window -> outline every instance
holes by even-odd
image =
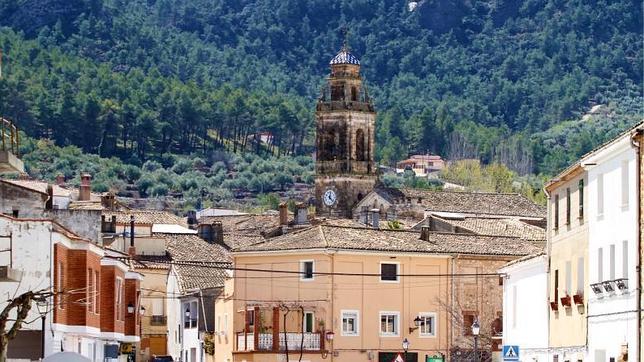
[[[64,289],[64,266],[61,260],[57,264],[57,278],[56,282],[57,286],[57,300],[59,309],[64,309],[63,297]]]
[[[87,285],[88,283],[87,292],[87,300],[88,302],[87,307],[89,311],[95,312],[94,301],[95,301],[94,297],[96,293],[94,286],[94,282],[93,271],[91,268],[88,268],[87,275]]]
[[[314,261],[310,260],[303,260],[305,261],[300,261],[300,280],[313,280],[314,278]]]
[[[380,312],[380,336],[388,337],[389,336],[399,336],[399,312]]]
[[[603,248],[599,248],[598,251],[598,269],[597,267],[598,273],[598,277],[597,282],[602,282],[603,280]]]
[[[100,297],[99,299],[100,291],[100,275],[98,270],[94,270],[94,283],[95,289],[93,305],[94,303],[94,312],[99,315],[100,307],[99,305],[100,301]]]
[[[570,188],[567,188],[566,191],[566,225],[570,225],[571,223],[571,195]]]
[[[191,323],[190,327],[192,328],[196,328],[198,323],[198,314],[199,310],[198,305],[196,301],[193,301],[190,305],[190,315],[191,313],[190,319]]]
[[[585,180],[581,179],[578,184],[579,195],[579,207],[578,211],[580,220],[581,219],[583,219],[584,215],[584,181]]]
[[[609,275],[610,279],[608,280],[615,280],[615,244],[611,244],[613,245],[610,245],[609,258]]]
[[[424,337],[436,337],[436,330],[435,326],[436,320],[436,314],[434,313],[425,312],[418,314],[421,320],[419,328],[419,336]]]
[[[254,325],[255,313],[254,309],[250,309],[246,311],[246,321],[248,328],[247,327],[247,332],[252,332],[254,329]]]
[[[384,262],[380,264],[381,273],[380,280],[384,282],[398,282],[398,268],[399,264],[395,263],[384,263]]]
[[[621,168],[621,178],[622,183],[621,188],[622,189],[621,196],[621,203],[623,208],[628,208],[629,202],[629,174],[628,161],[622,161]]]
[[[224,314],[224,326],[222,331],[224,335],[227,333],[228,327],[228,314]]]
[[[303,319],[303,329],[304,333],[313,333],[314,331],[314,313],[309,311],[310,312],[304,312]]]
[[[222,318],[220,314],[218,317],[217,315],[217,323],[216,332],[222,332]]]
[[[625,240],[622,243],[622,278],[628,278],[628,242],[629,241]]]
[[[517,311],[518,307],[517,300],[518,295],[517,290],[517,285],[513,286],[512,301],[512,325],[514,329],[515,327],[516,329],[518,312]]]
[[[580,295],[583,295],[584,287],[584,260],[583,256],[578,258],[577,267],[577,289],[576,293]]]
[[[599,216],[603,215],[604,211],[604,189],[603,174],[599,174],[597,180],[597,215]]]
[[[123,320],[123,316],[124,312],[123,310],[124,306],[123,305],[123,281],[122,279],[117,277],[115,280],[115,306],[116,312],[115,310],[116,319],[119,320]]]
[[[184,328],[190,328],[191,326],[192,313],[193,313],[190,303],[184,303],[183,306],[182,310],[183,310],[182,316],[184,320]]]
[[[341,336],[359,336],[359,312],[356,310],[342,310],[341,313],[342,325]]]
[[[554,301],[558,303],[559,298],[558,294],[559,280],[559,271],[557,270],[555,270],[554,279]]]
[[[12,215],[14,218],[18,218],[19,216],[19,210],[15,209],[13,210],[12,211]]]
[[[463,335],[467,336],[471,336],[472,335],[472,331],[471,327],[473,324],[476,318],[476,313],[474,312],[463,312]]]
[[[555,207],[554,216],[554,228],[556,231],[559,227],[559,194],[555,195],[555,202],[554,209]]]
[[[565,292],[566,296],[569,296],[571,291],[572,285],[572,268],[571,261],[567,261],[565,265],[566,279]]]

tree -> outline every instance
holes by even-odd
[[[0,362],[5,362],[7,359],[8,344],[11,339],[14,339],[24,323],[32,307],[34,301],[46,300],[54,294],[44,289],[37,291],[27,291],[9,300],[7,304],[0,313]],[[13,321],[13,325],[9,326],[9,321]]]

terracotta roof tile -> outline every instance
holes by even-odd
[[[481,235],[516,237],[533,240],[546,240],[545,230],[543,228],[526,223],[516,218],[465,217],[463,218],[444,218],[433,216],[445,222],[461,228],[466,229],[474,233]]]
[[[494,236],[430,232],[428,241],[421,240],[419,232],[405,231],[398,231],[318,225],[233,250],[235,252],[250,252],[317,249],[334,249],[391,252],[413,252],[435,254],[465,254],[488,255],[521,256],[541,251],[545,244],[542,240],[530,240],[518,238]]]
[[[116,216],[116,220],[117,224],[130,224],[130,216],[134,216],[135,225],[171,224],[181,225],[182,226],[187,227],[187,223],[185,218],[177,216],[167,211],[149,210],[129,210],[125,211],[119,211],[115,212],[111,211],[102,212],[106,220],[111,220],[111,216]]]
[[[451,212],[471,214],[533,217],[544,218],[546,215],[546,208],[534,203],[522,195],[514,193],[490,193],[447,191],[435,191],[416,189],[403,189],[405,196],[414,199],[421,198],[421,204],[429,211]]]
[[[189,262],[196,265],[187,265],[175,264],[181,290],[184,291],[196,289],[218,288],[223,286],[227,276],[227,271],[223,269],[213,268],[211,264],[198,265],[201,262],[215,263],[220,263],[224,266],[233,262],[228,250],[223,246],[214,244],[210,244],[195,235],[183,234],[154,234],[157,236],[162,236],[165,240],[168,257],[175,262]]]

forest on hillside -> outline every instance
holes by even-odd
[[[502,162],[520,173],[552,175],[584,153],[641,119],[643,112],[642,6],[639,1],[541,0],[422,0],[413,12],[403,0],[0,0],[0,47],[3,52],[3,76],[0,80],[0,114],[15,121],[29,137],[52,139],[57,146],[77,145],[82,151],[140,167],[148,161],[159,162],[169,154],[199,156],[212,166],[215,152],[252,153],[265,157],[309,154],[312,149],[314,103],[328,69],[328,62],[342,44],[340,28],[347,27],[352,51],[362,60],[363,72],[379,113],[377,123],[378,161],[388,165],[413,153],[436,153],[448,158],[478,158],[485,163]],[[582,115],[595,104],[605,105],[605,112],[582,120]],[[274,135],[268,144],[260,142],[262,132]]]

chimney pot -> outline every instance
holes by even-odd
[[[281,226],[289,225],[288,224],[288,213],[287,204],[285,203],[280,203],[279,206],[279,221]]]
[[[421,232],[420,239],[425,241],[429,241],[430,231],[430,227],[428,226],[422,226],[421,228]]]
[[[308,210],[306,205],[307,204],[301,203],[297,205],[296,210],[296,224],[299,225],[303,225],[308,224]]]
[[[87,173],[83,173],[82,175],[81,173],[81,181],[78,200],[81,201],[88,201],[90,200],[91,190],[91,175]]]

